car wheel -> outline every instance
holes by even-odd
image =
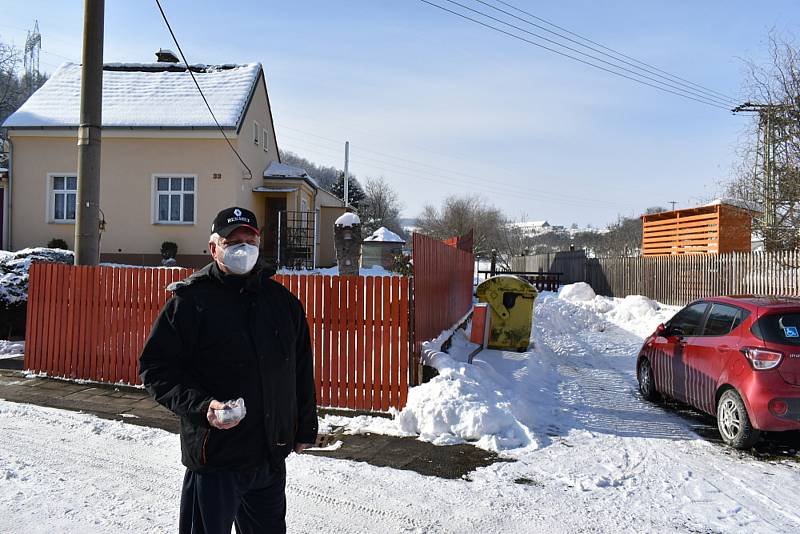
[[[717,425],[723,441],[728,445],[737,449],[749,449],[757,442],[760,436],[760,432],[752,426],[744,403],[739,394],[734,389],[729,389],[722,394],[717,405]]]
[[[660,396],[655,387],[655,382],[651,366],[649,360],[643,357],[638,367],[637,375],[639,386],[639,390],[643,398],[649,401],[654,401],[658,400]]]

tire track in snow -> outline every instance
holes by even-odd
[[[403,531],[436,532],[446,532],[438,522],[423,522],[407,514],[375,506],[374,501],[362,502],[358,502],[338,496],[334,496],[319,489],[309,489],[298,484],[287,483],[287,498],[294,498],[301,501],[296,509],[305,509],[310,501],[317,508],[328,508],[331,512],[336,511],[336,515],[357,513],[360,521],[369,520],[367,524],[372,532],[388,532],[397,531],[398,527]],[[346,520],[351,521],[353,516],[348,515]]]

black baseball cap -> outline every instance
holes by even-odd
[[[260,235],[256,218],[253,212],[244,208],[236,207],[230,207],[219,212],[213,220],[211,228],[212,234],[215,233],[223,237],[226,237],[237,228],[242,227],[246,227],[253,231],[256,235]]]

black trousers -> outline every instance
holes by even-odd
[[[286,479],[285,466],[278,470],[271,470],[267,467],[245,472],[226,471],[217,473],[196,473],[187,469],[185,474],[181,497],[179,530],[180,534],[230,534],[233,524],[238,534],[286,533],[285,517],[286,511],[285,483]]]

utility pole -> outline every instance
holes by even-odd
[[[345,152],[344,173],[343,186],[345,207],[349,206],[349,141],[346,141],[345,146]]]
[[[756,161],[753,179],[754,186],[758,186],[757,179],[759,155],[762,163],[761,167],[762,181],[759,194],[763,212],[763,224],[765,229],[774,231],[763,236],[766,249],[770,250],[776,246],[774,232],[778,224],[778,184],[779,178],[776,174],[776,155],[778,151],[778,144],[785,141],[782,134],[782,124],[778,112],[790,110],[791,106],[784,104],[754,104],[750,102],[746,102],[732,109],[733,114],[743,112],[758,113],[759,119],[759,131],[756,152]]]
[[[84,0],[84,24],[82,60],[80,107],[80,124],[78,134],[78,186],[76,206],[75,243],[75,265],[96,265],[99,261],[99,240],[100,234],[99,221],[102,103],[104,0]]]
[[[669,202],[672,206],[671,205],[671,210],[674,211],[675,209],[675,205],[678,203],[675,201],[669,201]]]

